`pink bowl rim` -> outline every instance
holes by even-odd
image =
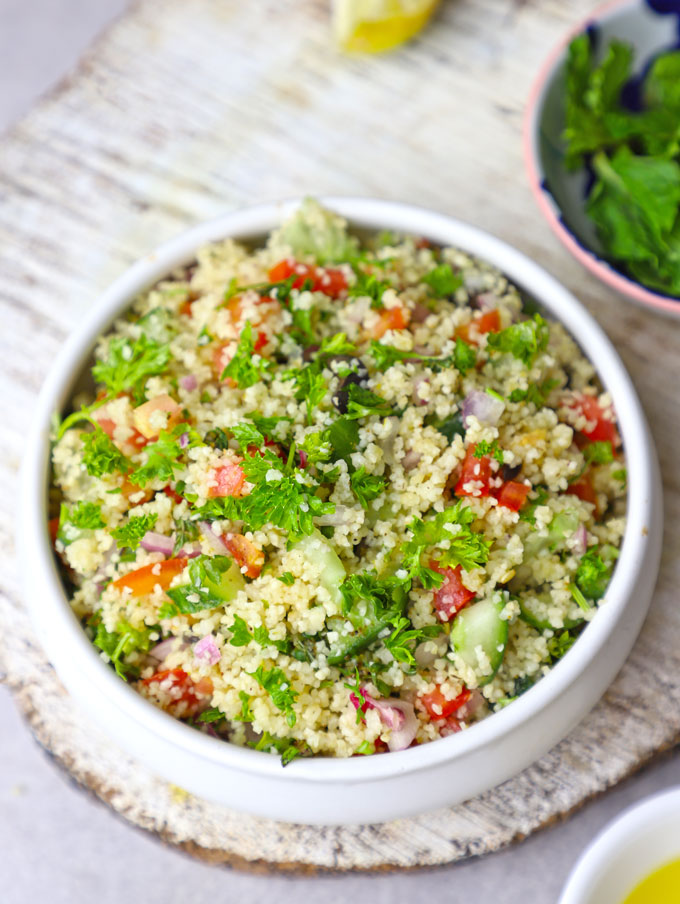
[[[622,9],[639,6],[638,0],[607,0],[586,17],[573,26],[560,40],[542,64],[531,86],[524,115],[522,140],[524,161],[528,176],[530,189],[538,206],[553,232],[564,246],[583,266],[604,283],[628,298],[644,306],[648,306],[680,318],[680,300],[645,288],[639,283],[616,271],[593,251],[584,247],[560,219],[560,210],[552,195],[543,187],[543,174],[538,146],[539,119],[547,88],[555,71],[562,61],[569,42],[598,19],[611,18]]]

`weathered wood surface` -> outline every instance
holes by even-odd
[[[0,146],[0,276],[3,455],[0,470],[1,669],[41,743],[76,777],[131,822],[207,859],[251,867],[363,869],[445,863],[496,849],[565,814],[680,739],[680,638],[678,528],[679,324],[630,307],[584,274],[551,237],[530,197],[521,161],[520,119],[532,76],[551,45],[590,9],[589,1],[449,0],[423,38],[395,55],[372,59],[343,57],[330,46],[326,4],[320,0],[222,0],[142,0],[94,49],[74,77],[32,112]],[[238,815],[196,799],[183,797],[110,745],[99,731],[84,723],[37,646],[23,607],[13,560],[14,490],[33,400],[59,346],[103,287],[134,259],[190,224],[245,204],[307,193],[336,193],[401,199],[452,213],[505,238],[542,263],[582,298],[614,339],[639,388],[658,445],[665,482],[666,530],[664,561],[651,613],[631,658],[602,702],[563,743],[516,779],[460,807],[382,826],[348,830],[292,827]]]

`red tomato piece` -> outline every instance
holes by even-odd
[[[134,447],[136,449],[143,449],[151,440],[142,435],[137,429],[133,427],[131,435],[126,440],[125,445]],[[98,424],[113,442],[116,423],[111,419],[106,417],[96,418]]]
[[[57,517],[53,518],[48,521],[48,529],[50,538],[53,546],[56,543],[60,519],[58,515]]]
[[[491,495],[491,486],[490,482],[492,477],[491,461],[490,456],[474,457],[476,447],[469,447],[462,465],[460,476],[454,488],[455,495],[483,497]],[[465,488],[472,482],[476,482],[474,490]]]
[[[506,481],[498,492],[494,493],[499,505],[506,507],[514,511],[519,511],[525,503],[531,487],[523,483],[516,481]]]
[[[619,442],[616,426],[613,420],[613,412],[603,408],[595,397],[583,395],[579,395],[570,403],[570,407],[585,417],[588,422],[595,425],[586,430],[580,431],[590,442],[609,441],[614,448]]]
[[[458,327],[455,334],[456,336],[469,344],[478,344],[476,338],[471,337],[471,331],[475,330],[477,334],[486,334],[492,332],[497,332],[501,330],[500,315],[497,308],[483,313],[479,318],[474,319],[469,323]]]
[[[177,718],[190,717],[195,716],[208,706],[213,692],[213,685],[209,678],[201,678],[197,683],[185,671],[179,668],[168,670],[162,670],[141,681],[141,685],[146,691],[144,695],[151,698],[164,710]]]
[[[245,567],[245,575],[250,578],[257,578],[261,573],[265,558],[263,552],[260,548],[245,537],[238,534],[228,533],[221,536],[222,542],[241,570]]]
[[[176,490],[169,485],[167,485],[163,488],[163,492],[176,503],[179,503],[183,501],[184,497],[177,493]]]
[[[470,699],[471,693],[466,687],[462,692],[453,699],[446,699],[439,685],[436,685],[433,691],[420,696],[419,700],[427,711],[432,720],[447,719],[452,715]]]
[[[332,298],[337,298],[347,289],[347,282],[341,269],[333,268],[318,268],[314,266],[299,263],[292,259],[285,259],[270,269],[268,275],[271,282],[280,282],[296,274],[292,287],[296,289],[302,289],[306,282],[311,283],[311,290],[322,292]]]
[[[268,343],[268,338],[266,332],[262,331],[258,331],[256,340],[254,344],[254,351],[258,352]]]
[[[444,581],[434,592],[433,604],[438,613],[439,617],[442,621],[449,621],[475,597],[475,593],[467,588],[463,583],[461,577],[462,570],[460,565],[455,568],[448,567],[442,568],[434,561],[430,561],[430,568],[444,576]]]
[[[410,312],[406,309],[400,306],[396,306],[391,308],[386,308],[381,311],[377,322],[367,333],[368,337],[375,340],[379,340],[384,334],[390,330],[401,330],[407,328],[410,318]]]
[[[596,514],[598,513],[598,502],[596,493],[592,481],[591,476],[586,472],[580,478],[569,485],[566,491],[567,494],[574,495],[580,499],[594,505]]]
[[[244,472],[239,463],[235,462],[228,462],[213,469],[213,474],[216,482],[208,489],[208,496],[212,498],[217,497],[225,497],[230,496],[237,497],[242,495],[243,486],[246,480]]]
[[[172,558],[157,563],[153,563],[132,571],[114,580],[111,584],[118,590],[130,589],[132,597],[148,595],[152,593],[156,585],[160,585],[163,590],[168,589],[174,577],[182,572],[187,564],[187,559]]]

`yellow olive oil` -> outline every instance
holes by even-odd
[[[626,898],[623,904],[680,904],[680,858],[666,864],[651,874],[638,884]]]

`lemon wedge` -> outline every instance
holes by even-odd
[[[391,49],[413,37],[427,24],[440,0],[333,0],[333,23],[335,36],[341,48],[349,52],[380,53]]]

